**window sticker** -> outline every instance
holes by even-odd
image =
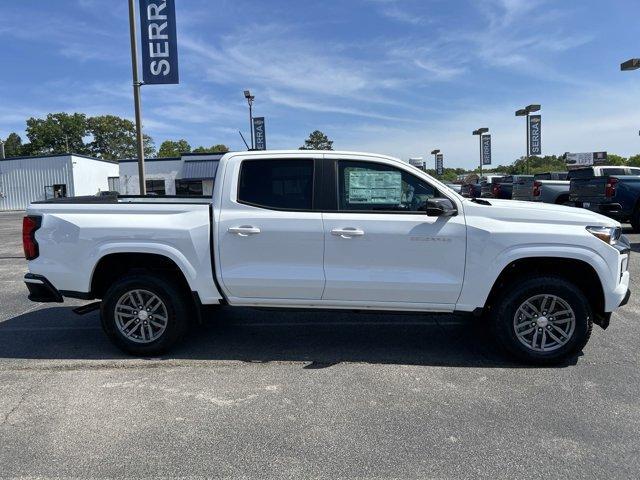
[[[391,204],[396,205],[401,203],[402,187],[402,175],[400,171],[379,171],[347,167],[345,170],[345,183],[347,195],[347,203],[354,204]]]

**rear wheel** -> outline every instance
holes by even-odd
[[[552,364],[561,362],[575,355],[586,345],[592,331],[592,313],[590,305],[586,297],[579,288],[562,277],[550,276],[538,276],[514,285],[502,294],[495,306],[492,319],[495,335],[502,347],[519,360],[533,364]]]
[[[185,297],[185,293],[172,281],[162,276],[154,276],[147,274],[133,274],[122,278],[112,285],[104,296],[101,307],[102,328],[114,344],[127,353],[144,356],[162,354],[182,338],[187,328],[190,309]]]

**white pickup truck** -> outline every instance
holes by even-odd
[[[62,301],[64,297],[99,299],[103,329],[115,344],[131,354],[154,355],[166,350],[182,336],[190,321],[199,320],[205,305],[427,312],[474,312],[470,320],[486,323],[500,345],[521,360],[537,364],[559,362],[584,348],[594,323],[606,328],[612,312],[629,299],[629,244],[616,221],[587,210],[559,206],[489,199],[466,199],[417,168],[394,158],[374,154],[316,151],[229,152],[220,160],[212,199],[109,197],[31,204],[24,221],[23,240],[29,271],[25,278],[32,301]]]

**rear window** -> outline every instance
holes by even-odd
[[[311,210],[313,194],[313,159],[284,159],[282,160],[247,160],[242,162],[238,191],[238,202],[261,207],[279,210]]]
[[[625,168],[615,167],[611,167],[613,168],[603,168],[602,171],[603,176],[616,175],[623,175],[627,174]]]
[[[594,173],[593,168],[582,168],[575,170],[571,171],[568,175],[568,179],[586,178],[590,178],[594,176]]]
[[[551,180],[551,174],[549,173],[543,173],[541,174],[535,174],[534,176],[534,180]]]

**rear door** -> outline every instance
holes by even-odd
[[[298,155],[287,155],[280,158],[265,158],[258,155],[248,157],[235,164],[225,172],[220,219],[217,227],[218,235],[218,256],[223,287],[228,296],[240,299],[320,299],[324,288],[323,255],[324,237],[321,214],[315,208],[313,195],[315,173],[321,163],[310,155],[302,153]]]
[[[424,209],[427,198],[444,196],[435,187],[406,168],[366,158],[347,158],[334,154],[327,154],[325,168],[331,175],[325,175],[326,184],[323,189],[334,202],[323,212],[325,243],[325,266],[326,283],[323,300],[353,302],[368,305],[421,303],[425,308],[455,304],[461,290],[465,265],[466,227],[463,213],[450,217],[428,217]]]

